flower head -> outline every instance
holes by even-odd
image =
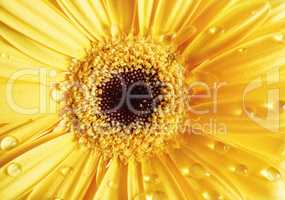
[[[45,0],[37,1],[23,0],[19,1],[0,1],[0,93],[5,100],[0,100],[0,196],[4,199],[109,199],[149,200],[172,199],[227,199],[238,200],[253,199],[264,200],[285,198],[284,165],[284,81],[285,51],[284,12],[285,4],[283,0],[222,1],[194,0],[101,0],[85,1]]]

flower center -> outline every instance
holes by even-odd
[[[74,62],[67,74],[66,79],[62,84],[65,89],[65,99],[62,103],[62,116],[70,132],[73,133],[79,142],[102,153],[107,158],[111,158],[117,156],[123,160],[127,160],[131,158],[140,159],[164,151],[169,144],[174,142],[179,130],[185,119],[185,112],[183,106],[184,88],[184,67],[176,60],[176,56],[171,47],[147,39],[135,37],[128,37],[101,42],[94,42],[91,48],[84,59]]]
[[[145,70],[141,69],[135,70],[125,70],[122,72],[116,74],[112,74],[110,79],[104,82],[97,87],[97,90],[101,90],[103,92],[98,95],[99,100],[100,114],[106,115],[106,119],[111,125],[115,126],[117,124],[125,126],[129,126],[130,124],[134,124],[138,122],[142,124],[146,124],[150,123],[152,119],[151,119],[155,109],[161,104],[162,100],[163,99],[159,98],[162,93],[162,83],[159,79],[157,72],[151,73]]]

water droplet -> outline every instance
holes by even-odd
[[[205,200],[222,200],[224,199],[223,196],[218,193],[219,192],[213,191],[210,192],[208,191],[204,192],[203,191],[202,195]]]
[[[177,33],[168,33],[170,34],[166,34],[162,36],[162,40],[166,42],[171,42],[174,38],[175,40],[176,34]]]
[[[51,92],[51,96],[52,98],[55,102],[59,102],[63,100],[64,96],[64,92],[62,91],[58,88],[53,88]]]
[[[189,168],[185,167],[183,168],[181,168],[180,171],[183,176],[189,176],[190,175],[190,171]]]
[[[241,109],[237,109],[233,111],[233,115],[240,116],[244,113],[243,112]]]
[[[159,182],[159,178],[158,175],[154,174],[147,174],[149,175],[144,175],[143,177],[143,181],[146,183],[153,184],[157,184]]]
[[[15,177],[21,173],[22,171],[22,169],[20,165],[16,163],[12,163],[7,166],[6,171],[9,176]]]
[[[240,53],[242,53],[246,51],[246,48],[240,48],[236,50]]]
[[[9,59],[11,57],[9,55],[5,53],[1,53],[0,55],[2,59]]]
[[[215,33],[219,32],[220,29],[219,28],[214,26],[214,27],[209,28],[208,31],[210,34],[217,34]]]
[[[206,170],[204,167],[197,163],[195,164],[193,164],[190,168],[190,176],[192,176],[194,178],[201,179],[210,175]]]
[[[214,147],[216,151],[217,151],[221,153],[225,153],[229,151],[230,150],[230,146],[227,145],[221,142],[216,142]]]
[[[244,176],[248,174],[248,170],[247,166],[243,165],[244,164],[240,164],[234,167],[235,174],[236,173],[239,175],[243,175]]]
[[[259,12],[256,11],[252,11],[251,14],[252,15],[254,16],[255,15]]]
[[[11,136],[8,136],[4,137],[1,141],[0,146],[2,150],[9,150],[16,146],[18,143],[18,141],[15,137]]]
[[[285,34],[281,33],[279,33],[275,35],[274,38],[275,41],[282,43],[285,41]]]
[[[107,180],[107,185],[108,187],[113,189],[117,189],[118,187],[117,183],[113,182],[115,181],[110,180],[108,182]]]
[[[276,181],[280,179],[281,178],[281,174],[280,173],[277,169],[273,167],[269,167],[269,168],[261,170],[260,174],[262,174],[260,175],[269,181]]]
[[[56,70],[51,70],[49,74],[51,78],[52,77],[56,77],[57,73]]]
[[[276,107],[275,106],[273,102],[269,102],[271,103],[266,103],[265,106],[265,108],[272,110]]]
[[[166,200],[168,199],[166,194],[163,192],[159,191],[155,191],[153,192],[149,192],[141,193],[135,196],[134,199],[135,200]]]
[[[64,166],[66,167],[62,167],[60,170],[60,173],[64,176],[65,176],[71,172],[72,171],[72,167]]]

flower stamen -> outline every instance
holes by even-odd
[[[72,65],[64,83],[68,86],[65,95],[66,99],[62,108],[64,117],[68,119],[70,129],[80,141],[85,141],[89,147],[98,149],[107,159],[117,155],[123,160],[127,160],[132,157],[138,159],[163,151],[173,138],[179,133],[178,129],[184,121],[185,117],[185,112],[182,105],[183,99],[184,68],[179,63],[174,52],[170,46],[159,44],[147,39],[132,37],[102,42],[95,42],[84,59]]]

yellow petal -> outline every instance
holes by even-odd
[[[128,167],[128,199],[135,199],[137,195],[143,193],[143,179],[142,174],[141,167],[140,163],[137,162],[133,160],[129,162]]]
[[[37,137],[45,130],[46,130],[54,124],[55,124],[59,116],[55,115],[51,115],[51,116],[39,118],[32,120],[31,120],[27,123],[26,123],[21,126],[1,133],[1,145],[3,149],[3,147],[5,138],[12,138],[14,139],[16,144],[13,146],[15,151],[19,148],[21,148],[21,145],[27,141]],[[7,156],[11,153],[13,153],[13,151],[6,151],[5,147],[4,150],[0,151],[0,159],[1,159],[3,155]]]
[[[127,177],[126,165],[120,163],[117,159],[113,159],[100,185],[98,189],[94,198],[94,200],[106,200],[115,199],[113,200],[127,199]]]
[[[107,0],[105,1],[104,1],[107,14],[108,13],[112,26],[117,28],[124,33],[127,34],[131,31],[133,24],[135,13],[134,15],[136,1],[130,0]]]
[[[20,92],[26,91],[25,89],[29,88],[32,92],[34,89],[38,89],[38,85],[36,84],[15,84],[13,88],[11,88],[11,91],[7,89],[6,81],[2,80],[0,85],[1,89],[0,92],[2,93],[2,97],[4,97],[0,104],[1,106],[1,113],[3,114],[0,119],[1,123],[10,123],[14,122],[13,119],[18,118],[31,118],[31,115],[28,116],[24,114],[22,109],[29,108],[36,108],[39,104],[38,100],[39,98],[36,93],[34,96],[28,96],[20,93],[16,93],[17,91]],[[39,110],[32,110],[35,111],[33,116],[39,116],[39,112],[35,112]],[[13,97],[17,94],[17,99]]]
[[[95,173],[94,177],[89,185],[85,194],[84,195],[84,199],[88,200],[92,200],[94,198],[97,191],[98,187],[99,186],[101,182],[104,177],[108,167],[108,161],[104,161],[104,157],[99,155],[98,162],[96,162],[96,166],[93,166],[93,169]],[[94,169],[95,167],[95,171]]]
[[[285,13],[284,15],[285,4],[283,1],[278,3],[278,1],[274,1],[273,3],[271,3],[272,8],[270,14],[268,18],[264,23],[263,25],[258,28],[247,38],[246,37],[246,41],[252,40],[258,37],[266,35],[266,34],[277,33],[281,31],[283,31],[284,33],[285,27]],[[275,3],[277,4],[275,6],[274,2]]]
[[[49,115],[51,116],[56,114],[58,110],[58,106],[55,101],[51,98],[51,94],[50,90],[51,86],[47,83],[47,85],[41,85],[37,83],[32,83],[15,80],[6,80],[0,79],[0,93],[3,98],[1,99],[0,104],[1,113],[0,120],[1,123],[13,123],[15,119],[19,118],[21,119],[25,118],[27,119],[36,117]],[[27,91],[29,91],[30,95],[27,95]]]
[[[88,156],[90,155],[88,151],[83,147],[83,149],[81,149],[81,157],[78,157],[76,165],[75,163],[74,163],[72,172],[68,175],[58,189],[57,192],[56,196],[59,198],[65,199],[68,197],[72,199],[77,199],[74,197],[80,195],[81,194],[77,192],[79,188],[79,192],[81,187],[83,189],[81,184],[80,183],[79,178],[83,172],[84,166],[86,163]],[[75,181],[79,181],[77,184],[74,184]]]
[[[232,50],[227,52],[220,56],[204,64],[200,65],[197,69],[193,70],[193,73],[205,72],[210,74],[214,74],[217,79],[223,81],[230,83],[235,83],[246,82],[254,80],[254,78],[264,74],[269,71],[275,67],[280,67],[280,70],[285,63],[284,55],[285,49],[285,33],[275,33],[261,37],[237,47]]]
[[[145,35],[150,29],[150,27],[152,20],[152,14],[155,4],[154,0],[144,1],[146,0],[138,0],[137,10],[138,14],[138,16],[139,30],[141,35]]]
[[[220,16],[211,24],[197,36],[194,41],[192,41],[186,49],[184,54],[188,59],[192,66],[199,64],[204,61],[231,47],[240,41],[250,33],[263,22],[268,15],[270,8],[269,4],[265,2],[255,1],[257,2],[246,3],[233,7],[233,9],[227,12],[222,16]]]
[[[192,42],[194,38],[206,28],[209,24],[226,10],[237,3],[237,1],[232,1],[222,0],[218,1],[212,0],[202,0],[198,2],[197,2],[196,6],[193,8],[193,12],[187,22],[182,26],[180,31],[175,34],[174,42],[172,42],[178,46],[179,46],[179,51]]]
[[[74,146],[73,136],[69,134],[66,134],[37,147],[29,151],[3,166],[1,169],[0,176],[1,180],[0,187],[0,193],[2,198],[7,199],[15,199],[26,191],[31,189],[34,185],[44,177],[58,165],[72,150]]]
[[[169,1],[158,1],[157,7],[155,11],[154,19],[153,24],[153,34],[157,35],[164,34],[175,33],[179,31],[191,18],[193,13],[197,7],[200,2],[199,0],[173,0]]]
[[[179,183],[174,174],[172,174],[170,169],[166,166],[166,164],[159,160],[153,160],[152,163],[157,174],[159,178],[162,183],[164,190],[166,194],[169,199],[173,199],[177,200],[182,199],[187,199],[185,195],[186,195],[183,191],[179,184]]]
[[[198,199],[207,194],[212,195],[214,199],[220,197],[225,198],[229,197],[231,199],[235,200],[242,199],[242,196],[237,189],[232,183],[228,182],[222,174],[218,174],[215,170],[211,171],[207,166],[193,155],[189,156],[183,152],[183,149],[172,149],[169,153],[169,155],[177,167],[180,171],[181,175],[182,175],[187,179],[187,183],[191,184],[191,188],[193,191],[194,199]]]
[[[241,150],[236,148],[231,148],[225,151],[225,148],[212,148],[212,143],[203,136],[191,135],[188,141],[189,141],[188,146],[181,150],[190,157],[194,157],[199,160],[199,162],[207,164],[207,166],[214,175],[224,179],[235,186],[245,199],[249,199],[256,198],[261,200],[274,199],[282,199],[285,191],[280,189],[284,187],[285,182],[283,178],[284,172],[280,166],[276,165],[257,157],[253,154]],[[204,153],[197,153],[202,152]]]
[[[5,2],[7,1],[1,1],[0,4],[2,7],[0,11],[0,20],[7,25],[21,33],[49,47],[67,55],[81,58],[84,54],[84,48],[89,47],[89,41],[74,27],[65,19],[42,1],[25,1],[21,2],[13,1]]]
[[[53,68],[66,69],[68,68],[70,58],[50,49],[38,43],[11,29],[2,23],[1,26],[0,35],[8,41],[13,46],[32,58],[50,66]]]
[[[98,161],[98,156],[93,152],[90,153],[86,148],[76,149],[62,162],[58,166],[53,172],[36,186],[33,190],[28,199],[51,198],[66,198],[77,199],[84,196],[85,192],[88,188],[89,183],[92,181],[92,178],[96,171],[94,168],[94,163],[96,166],[96,161]]]
[[[104,12],[104,9],[100,1],[93,2],[93,3],[89,1],[74,1],[58,0],[58,2],[61,7],[67,15],[83,32],[87,34],[89,38],[102,40],[103,38],[107,36],[107,34],[104,29],[104,26],[108,26],[108,24],[102,24],[107,22],[106,21],[107,16]],[[105,19],[104,21],[101,21],[100,17],[98,16],[98,12],[104,13]],[[93,5],[97,5],[97,7],[99,3],[99,5],[98,10],[93,9]]]
[[[280,0],[270,0],[270,3],[272,7],[272,10],[270,16],[268,20],[270,22],[276,21],[280,21],[284,19],[285,15],[283,11],[284,11],[285,4],[284,1]]]
[[[13,77],[13,73],[14,74],[21,70],[25,70],[29,69],[37,71],[41,68],[51,72],[52,71],[59,73],[59,72],[53,65],[52,67],[38,61],[33,58],[29,57],[13,47],[5,41],[2,39],[0,39],[0,77],[5,78],[2,80]],[[39,82],[39,77],[35,76],[21,76],[20,75],[19,80],[23,80],[31,82]]]
[[[159,166],[158,164],[156,169],[164,185],[168,198],[173,199],[180,199],[183,195],[183,199],[193,199],[195,198],[194,191],[190,184],[187,181],[182,175],[179,170],[169,156],[170,155],[164,155],[159,157],[160,159],[160,164]],[[162,171],[161,167],[165,168]]]
[[[60,198],[60,193],[58,196],[58,191],[60,191],[62,186],[70,182],[66,181],[68,180],[70,176],[74,176],[74,168],[83,167],[81,166],[82,162],[86,161],[86,155],[84,155],[84,151],[81,150],[77,148],[74,148],[64,160],[57,166],[54,169],[51,173],[37,184],[32,190],[31,194],[30,194],[28,199],[33,199],[46,198],[46,199],[51,198]],[[77,165],[79,160],[81,161],[80,164],[78,165]]]
[[[214,0],[202,0],[197,6],[197,7],[194,12],[192,17],[188,22],[186,26],[186,27],[193,26],[197,31],[197,33],[199,33],[204,29],[215,19],[216,19],[217,15],[222,15],[226,9],[236,4],[237,1],[232,1],[222,0],[218,1]]]
[[[76,185],[72,191],[71,195],[70,193],[71,198],[76,199],[83,199],[86,193],[87,193],[88,187],[92,187],[92,182],[95,178],[96,170],[99,159],[100,158],[97,152],[92,151],[90,154],[86,163],[84,163],[84,167],[78,171],[78,180]]]
[[[66,133],[67,132],[54,132],[50,130],[52,127],[47,128],[49,129],[45,129],[38,132],[34,133],[32,138],[24,142],[23,144],[19,145],[17,139],[12,137],[8,135],[7,137],[3,137],[1,141],[2,151],[3,155],[0,156],[0,161],[3,165],[7,163],[26,152],[33,148],[34,148],[55,138]],[[5,151],[3,148],[5,145]],[[21,127],[17,127],[15,128],[19,128]]]

